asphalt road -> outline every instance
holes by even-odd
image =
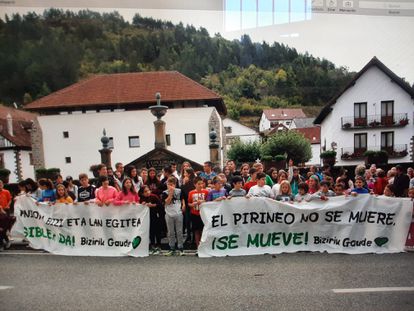
[[[379,255],[351,255],[308,253],[256,256],[201,259],[193,256],[179,257],[152,256],[147,258],[122,258],[66,257],[37,253],[33,255],[12,254],[19,251],[0,252],[0,307],[1,311],[12,310],[154,310],[162,309],[177,310],[353,310],[414,310],[414,253]],[[334,293],[333,289],[378,288],[379,287],[410,287],[407,291],[341,293]]]

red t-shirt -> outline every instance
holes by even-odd
[[[250,181],[246,183],[245,183],[243,188],[246,192],[247,193],[248,193],[251,187],[255,185],[257,185],[257,181]]]
[[[7,209],[9,208],[9,203],[11,202],[12,198],[12,197],[9,191],[5,189],[4,189],[0,191],[0,208]]]
[[[188,203],[191,204],[197,201],[198,200],[202,200],[206,201],[209,192],[207,191],[209,190],[203,189],[199,191],[195,190],[193,190],[189,192]],[[198,215],[200,215],[200,206],[194,205],[196,206],[191,207],[191,211],[190,209],[191,214]]]

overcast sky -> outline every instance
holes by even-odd
[[[119,2],[120,7],[114,8],[110,7],[114,2],[108,2],[107,7],[97,7],[97,3],[105,3],[105,0],[97,1],[25,1],[15,0],[12,5],[0,2],[0,12],[2,16],[16,12],[25,13],[32,10],[41,14],[46,7],[38,7],[39,4],[67,5],[71,3],[71,7],[65,7],[76,11],[87,6],[80,7],[81,3],[88,3],[91,10],[103,12],[116,10],[122,14],[126,20],[131,21],[133,16],[137,13],[159,19],[168,20],[177,23],[181,21],[185,24],[192,24],[197,27],[203,26],[212,34],[221,33],[223,37],[230,39],[240,38],[243,33],[249,34],[253,41],[266,41],[270,43],[276,41],[294,47],[301,52],[307,51],[317,57],[326,58],[339,66],[345,66],[354,71],[358,71],[375,55],[398,75],[405,78],[410,84],[414,84],[414,16],[350,15],[324,13],[318,14],[312,13],[307,9],[301,11],[292,7],[295,12],[273,15],[264,9],[258,16],[254,11],[247,11],[241,15],[237,8],[228,6],[227,11],[218,9],[222,3],[217,0],[206,1],[192,0],[193,5],[188,5],[188,0],[164,1],[160,0],[146,1],[132,1],[126,0]],[[178,9],[173,9],[165,3],[174,3]],[[248,3],[255,3],[255,1],[246,0],[245,10]],[[295,0],[296,2],[305,0]]]

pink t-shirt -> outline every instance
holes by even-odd
[[[110,201],[111,203],[116,199],[118,192],[114,187],[110,186],[107,187],[109,188],[105,189],[102,187],[98,188],[95,192],[95,196],[97,202],[98,201],[105,203],[106,201]]]
[[[134,202],[138,203],[139,202],[139,198],[138,194],[130,192],[129,192],[125,195],[123,191],[119,192],[115,200],[114,204],[117,205],[121,205],[125,203],[126,201],[130,202]]]

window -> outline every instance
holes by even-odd
[[[2,168],[3,170],[4,166],[4,154],[2,153],[0,153],[0,168]]]
[[[364,103],[354,103],[354,125],[357,126],[366,126],[367,124],[367,104],[366,102]]]
[[[109,149],[114,149],[114,142],[113,137],[109,137],[109,141],[108,146]]]
[[[64,131],[63,134],[63,138],[69,138],[69,132],[68,131]]]
[[[361,154],[367,150],[367,135],[366,133],[363,133],[359,134],[355,134],[354,137],[354,153]]]
[[[192,145],[196,144],[196,134],[194,133],[188,133],[190,134],[185,134],[185,144],[188,145]]]
[[[355,103],[354,106],[354,117],[357,118],[366,118],[367,116],[367,104],[366,102],[364,103]]]
[[[65,157],[65,161],[67,164],[71,163],[71,157]]]
[[[393,151],[394,143],[394,132],[382,132],[381,135],[381,150],[384,150],[388,152],[392,152]]]
[[[382,125],[392,125],[394,124],[393,111],[394,102],[392,101],[382,101],[381,104],[381,121]]]
[[[168,146],[171,146],[171,139],[170,134],[166,134],[165,138],[166,142],[167,147]]]
[[[224,127],[226,134],[231,134],[232,132],[232,127],[230,126],[226,127]]]
[[[33,162],[34,162],[33,159],[33,153],[29,153],[29,163],[30,165],[34,165]]]
[[[129,136],[129,147],[132,148],[140,147],[140,140],[139,136]]]

